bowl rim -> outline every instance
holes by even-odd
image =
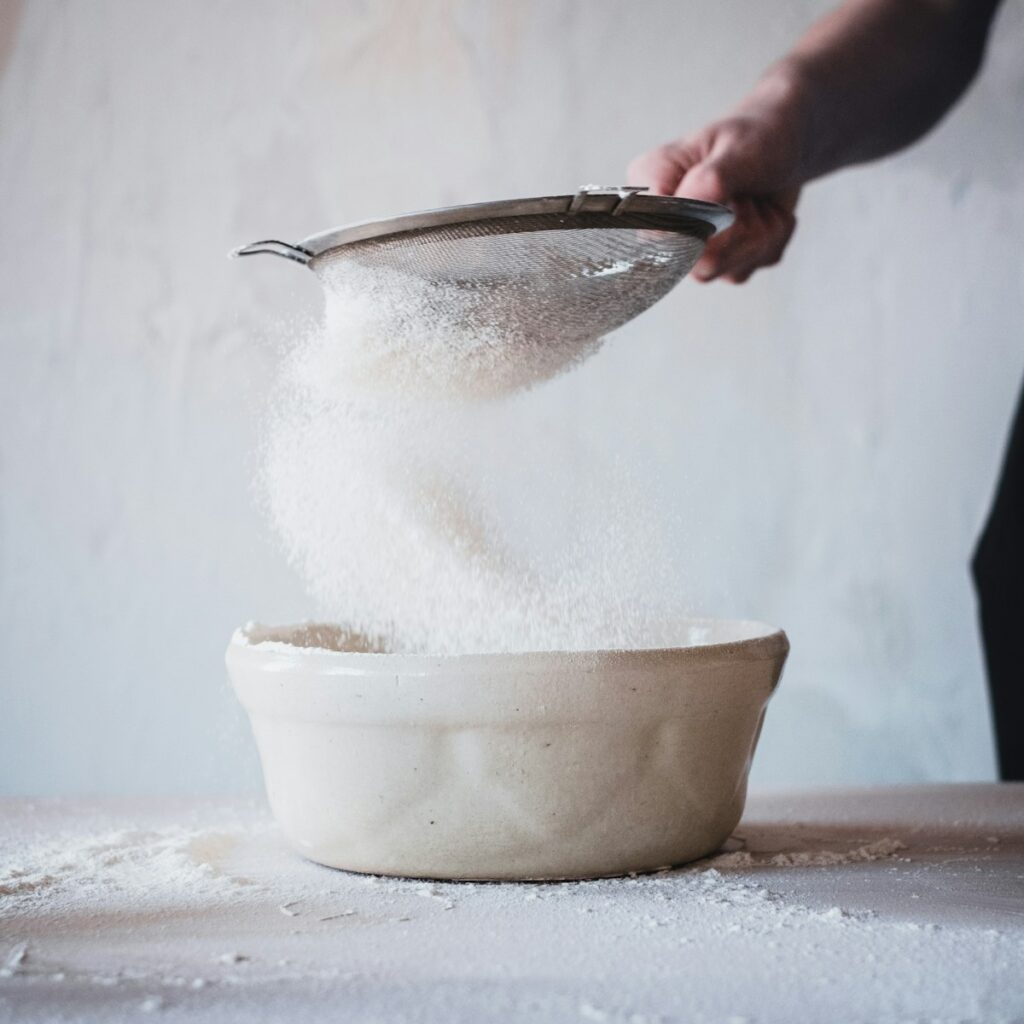
[[[648,668],[656,664],[677,663],[706,664],[718,662],[758,661],[784,659],[791,646],[784,630],[758,620],[690,617],[682,621],[690,625],[730,624],[753,634],[744,638],[713,643],[627,649],[547,650],[516,652],[445,654],[363,651],[341,651],[323,647],[296,645],[282,639],[251,639],[261,633],[286,634],[309,628],[345,628],[339,624],[313,620],[273,626],[251,621],[233,632],[227,651],[228,661],[243,661],[254,667],[271,671],[316,667],[319,674],[401,673],[407,675],[470,671],[497,675],[506,672],[613,669]]]

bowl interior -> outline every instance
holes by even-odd
[[[693,648],[723,648],[761,643],[787,645],[782,631],[764,623],[726,618],[691,618],[684,621],[659,643],[622,650],[550,650],[486,652],[475,651],[464,654],[435,655],[394,650],[385,638],[370,636],[336,623],[303,623],[281,626],[266,626],[252,622],[235,633],[232,639],[232,646],[259,647],[281,651],[291,649],[293,653],[363,655],[374,657],[429,658],[436,663],[451,664],[467,659],[504,659],[549,657],[566,658],[606,655],[635,655]]]

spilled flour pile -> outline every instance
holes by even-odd
[[[746,850],[720,854],[711,860],[717,869],[737,869],[751,867],[820,867],[872,862],[895,857],[908,848],[905,843],[892,837],[885,837],[847,851],[823,850],[804,850],[766,855],[757,855]]]
[[[5,849],[5,859],[0,869],[0,905],[6,914],[59,909],[65,912],[108,901],[113,892],[129,899],[136,908],[178,903],[186,893],[196,908],[240,893],[241,880],[226,877],[214,866],[234,845],[239,829],[220,832],[190,830],[175,826],[156,829],[131,828],[105,831],[85,836],[76,835],[48,838],[34,844]]]
[[[668,636],[664,624],[681,620],[678,590],[660,535],[666,517],[653,513],[621,467],[576,465],[569,473],[544,474],[542,467],[548,439],[529,428],[522,393],[591,354],[597,342],[534,343],[488,324],[478,295],[451,285],[428,284],[387,272],[349,268],[329,280],[324,319],[292,341],[281,371],[263,444],[261,491],[273,526],[323,616],[381,640],[391,649],[431,653],[600,648],[689,641],[691,637]],[[520,541],[525,534],[541,539],[533,547]]]
[[[233,1022],[483,1022],[677,1024],[691,1021],[790,1024],[795,1021],[908,1022],[1019,1022],[1024,1006],[1019,977],[1024,948],[1020,893],[1022,832],[1017,795],[996,786],[979,835],[998,833],[999,843],[985,841],[971,828],[921,829],[925,822],[968,820],[983,800],[976,787],[948,787],[940,796],[915,794],[878,811],[878,820],[918,798],[923,810],[907,812],[900,838],[863,824],[860,801],[878,802],[877,792],[834,794],[801,803],[788,796],[756,800],[745,852],[754,866],[720,858],[649,876],[589,882],[518,884],[435,883],[339,873],[304,860],[285,848],[265,813],[252,804],[137,804],[130,810],[62,802],[8,805],[0,835],[0,1021],[133,1021],[144,1019]]]

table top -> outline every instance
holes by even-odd
[[[647,876],[578,883],[437,883],[353,875],[305,862],[286,848],[261,802],[0,800],[0,1021],[134,1021],[146,1013],[170,1021],[510,1021],[666,1024],[676,1021],[1024,1021],[1024,785],[978,784],[904,787],[753,795],[742,823],[722,854],[683,868]]]

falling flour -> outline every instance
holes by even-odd
[[[516,316],[516,309],[531,309],[530,296],[506,288],[476,288],[411,275],[389,268],[372,268],[350,263],[337,264],[325,273],[324,334],[336,343],[315,362],[316,373],[325,374],[328,385],[350,393],[415,396],[432,402],[448,400],[467,401],[498,398],[534,386],[585,360],[599,349],[603,341],[570,328],[557,332],[535,323],[530,331],[531,317]]]
[[[580,361],[597,343],[531,344],[528,339],[505,336],[485,320],[474,293],[358,268],[336,273],[327,283],[325,316],[290,342],[274,392],[263,444],[260,487],[270,520],[323,617],[345,624],[391,649],[432,653],[601,648],[693,642],[670,627],[684,616],[664,534],[668,524],[638,489],[628,470],[611,459],[544,472],[548,437],[532,428],[523,392]]]

